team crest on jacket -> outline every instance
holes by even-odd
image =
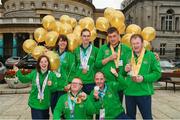
[[[65,108],[68,108],[68,101],[67,101],[63,104],[65,104]]]
[[[106,50],[105,53],[105,55],[109,55],[109,50]]]

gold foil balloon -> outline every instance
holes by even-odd
[[[71,18],[71,25],[73,29],[77,24],[77,20],[75,18]]]
[[[46,37],[45,42],[48,47],[52,47],[55,46],[56,42],[58,38],[59,33],[58,35],[58,33],[54,31],[51,31],[47,33]]]
[[[145,40],[144,39],[143,43],[146,50],[152,50],[152,46],[151,46],[150,42],[149,42]]]
[[[117,27],[119,34],[124,34],[125,32],[126,26],[123,22],[122,24],[119,24],[118,29]]]
[[[105,31],[103,32],[107,31],[107,30],[109,27],[109,22],[107,18],[103,17],[99,17],[96,21],[96,28],[101,31]]]
[[[93,19],[89,17],[86,17],[82,19],[79,21],[79,23],[82,29],[83,27],[83,29],[86,28],[90,30],[90,31],[94,29],[94,20]]]
[[[67,35],[68,39],[68,48],[72,53],[79,44],[78,41],[79,41],[77,36],[75,35],[77,34],[72,33]]]
[[[28,53],[32,53],[32,52],[37,45],[37,44],[34,40],[30,39],[28,39],[24,41],[23,45],[23,49],[26,53],[30,54]]]
[[[156,35],[156,30],[152,27],[146,27],[146,29],[145,27],[141,33],[141,35],[142,35],[144,40],[151,41],[153,41],[155,39]]]
[[[126,34],[122,37],[121,41],[122,43],[130,47],[131,47],[130,39],[133,34]]]
[[[51,68],[49,68],[53,71],[57,70],[59,68],[60,62],[59,56],[56,52],[52,51],[48,51],[44,54],[49,58],[50,62],[50,64]]]
[[[37,60],[41,55],[43,55],[46,49],[44,46],[36,46],[32,52],[32,56]]]
[[[65,34],[66,35],[70,33],[72,33],[73,30],[71,25],[66,23],[65,23],[63,24],[62,25],[60,30],[60,34]]]
[[[115,12],[116,10],[113,8],[108,7],[108,8],[105,9],[104,13],[104,17],[108,19],[110,22],[112,18],[112,16]]]
[[[62,15],[60,18],[60,22],[63,23],[71,24],[71,18],[67,15]]]
[[[77,25],[74,29],[73,33],[78,34],[76,35],[81,36],[81,33],[82,29],[80,25]]]
[[[124,15],[121,11],[116,11],[116,12],[112,14],[112,18],[111,21],[109,21],[112,26],[118,28],[119,24],[125,23],[124,22],[124,18],[125,20]]]
[[[48,30],[52,30],[55,25],[55,18],[54,17],[50,15],[45,15],[47,16],[43,17],[42,22],[43,27]]]
[[[91,31],[91,35],[90,40],[91,42],[95,40],[97,36],[96,28],[95,28]]]
[[[34,33],[34,37],[37,42],[44,42],[45,38],[45,36],[47,33],[47,32],[44,28],[40,27],[40,28],[35,29]]]
[[[141,34],[141,29],[138,25],[134,24],[129,25],[126,29],[126,34],[130,33],[137,34]]]
[[[57,21],[55,22],[55,26],[53,30],[54,31],[58,32],[60,35],[61,28],[63,24],[61,22]]]

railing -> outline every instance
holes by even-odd
[[[0,18],[0,24],[40,24],[41,23],[40,18]]]

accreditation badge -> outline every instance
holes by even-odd
[[[105,109],[100,109],[100,115],[99,113],[100,117],[99,115],[99,120],[104,120],[105,116]]]
[[[118,65],[119,66],[123,66],[123,60],[119,60]]]

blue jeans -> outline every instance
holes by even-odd
[[[67,92],[63,91],[57,91],[53,93],[52,92],[51,99],[51,109],[52,113],[53,113],[57,103],[60,97],[61,96],[65,94]]]
[[[83,91],[87,94],[90,95],[91,91],[94,89],[95,83],[90,83],[92,84],[84,84],[82,90]]]
[[[152,119],[152,115],[151,102],[151,96],[125,96],[126,100],[126,109],[127,115],[133,119],[136,119],[136,106],[138,106],[140,112],[144,120],[145,119]]]
[[[45,110],[42,110],[31,108],[31,115],[33,120],[42,119],[49,119],[49,109]]]

